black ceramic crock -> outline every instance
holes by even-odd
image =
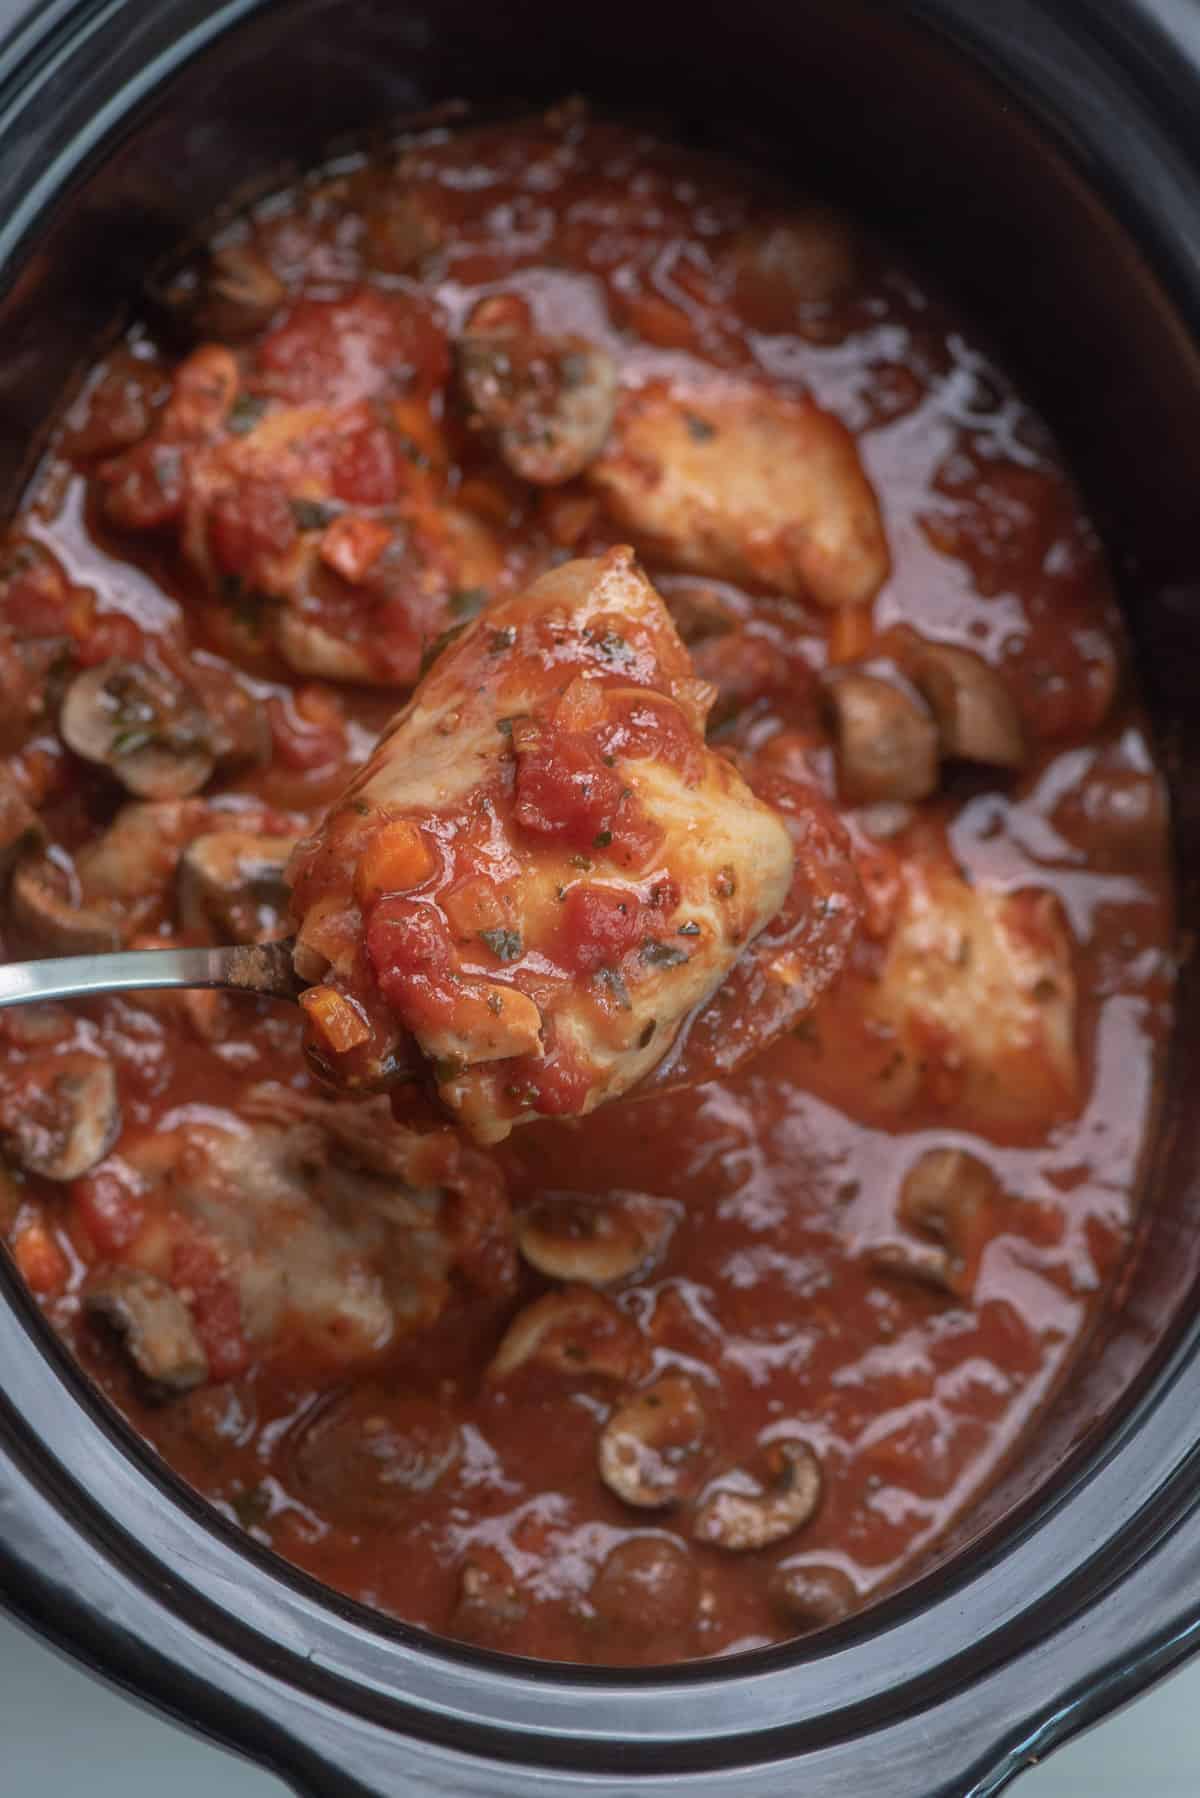
[[[200,225],[229,193],[260,191],[345,138],[449,98],[541,100],[573,91],[670,115],[702,142],[746,144],[804,185],[841,190],[935,268],[998,342],[1056,425],[1118,563],[1128,620],[1172,775],[1185,935],[1200,916],[1200,538],[1195,500],[1200,437],[1200,9],[1192,0],[748,0],[728,6],[400,0],[0,0],[0,503],[11,506],[36,455],[49,407],[137,296],[146,268]],[[15,1614],[126,1691],[259,1761],[314,1798],[448,1794],[550,1798],[669,1789],[706,1798],[980,1798],[1200,1647],[1200,1114],[1200,1005],[1185,961],[1178,1029],[1154,1157],[1147,1231],[1128,1295],[1021,1460],[921,1577],[884,1604],[808,1642],[639,1675],[517,1661],[440,1642],[341,1600],[253,1546],[174,1480],[87,1386],[6,1267],[0,1267],[0,1595]]]

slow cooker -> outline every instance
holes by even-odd
[[[1181,920],[1179,1009],[1136,1268],[1089,1355],[1018,1461],[912,1584],[865,1614],[800,1643],[638,1674],[533,1663],[452,1645],[343,1601],[243,1538],[170,1474],[92,1390],[6,1266],[0,1267],[0,1596],[22,1620],[128,1692],[257,1760],[313,1798],[410,1794],[560,1795],[669,1789],[704,1794],[980,1798],[1200,1648],[1200,1117],[1189,1099],[1200,1077],[1200,995],[1186,945],[1200,913],[1200,726],[1200,536],[1195,527],[1195,450],[1200,434],[1200,14],[1190,0],[799,0],[699,9],[618,1],[582,8],[428,0],[1,0],[0,17],[0,489],[11,507],[33,463],[53,402],[135,302],[149,268],[196,232],[231,193],[251,198],[340,144],[458,97],[483,104],[585,91],[607,105],[665,114],[684,135],[710,144],[753,145],[785,177],[811,169],[920,256],[991,330],[1058,431],[1118,565],[1127,617],[1173,786]]]

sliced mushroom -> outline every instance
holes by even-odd
[[[141,1269],[116,1267],[93,1274],[83,1294],[83,1309],[92,1318],[105,1324],[117,1335],[138,1372],[163,1396],[182,1393],[204,1383],[210,1374],[208,1360],[189,1311],[181,1297],[162,1279]]]
[[[518,1247],[526,1261],[550,1278],[599,1286],[621,1279],[643,1266],[661,1248],[673,1221],[667,1202],[636,1192],[615,1192],[602,1199],[571,1194],[546,1195],[519,1216],[516,1225]]]
[[[688,1639],[699,1614],[700,1584],[697,1566],[688,1549],[675,1537],[656,1532],[628,1536],[609,1553],[593,1580],[588,1598],[598,1618],[621,1638],[624,1659],[630,1648],[644,1639],[658,1661],[668,1647],[676,1656],[687,1653]]]
[[[932,719],[916,699],[890,682],[865,673],[839,674],[827,687],[836,735],[839,780],[844,796],[853,803],[920,800],[935,791],[938,783],[938,733]]]
[[[476,421],[495,437],[499,454],[517,476],[540,485],[558,485],[581,473],[602,449],[613,419],[617,394],[617,368],[609,353],[579,337],[548,338],[532,332],[467,332],[458,342],[459,382]]]
[[[1027,759],[1027,745],[1018,709],[1004,678],[973,651],[945,644],[925,645],[911,663],[911,675],[935,716],[943,756],[1006,768],[1020,768]]]
[[[815,206],[779,219],[763,221],[742,231],[735,242],[733,256],[739,293],[770,314],[770,322],[783,326],[794,319],[796,308],[830,307],[847,293],[856,279],[858,256],[853,230],[846,217],[828,208]]]
[[[859,1593],[852,1579],[842,1569],[829,1564],[792,1561],[780,1563],[773,1571],[768,1585],[773,1606],[785,1620],[801,1633],[828,1627],[840,1620],[858,1607]]]
[[[0,1118],[7,1151],[23,1170],[57,1182],[75,1180],[108,1154],[120,1130],[121,1118],[115,1071],[107,1058],[84,1051],[74,1051],[25,1064],[18,1091],[6,1100]]]
[[[231,830],[197,836],[184,850],[178,864],[178,899],[180,922],[186,930],[211,936],[222,942],[253,943],[279,934],[288,899],[285,871],[297,838],[259,835],[246,831]]]
[[[1000,1193],[999,1182],[985,1163],[965,1150],[950,1147],[931,1150],[923,1154],[904,1177],[897,1209],[899,1221],[912,1235],[910,1241],[882,1244],[873,1252],[873,1261],[885,1271],[905,1274],[962,1296],[970,1296],[990,1208]]]
[[[40,819],[27,802],[10,775],[0,768],[0,880],[6,879],[17,862],[30,851],[44,847],[45,831]]]
[[[635,1378],[646,1361],[646,1344],[631,1319],[607,1298],[586,1287],[569,1287],[545,1295],[521,1311],[511,1324],[488,1367],[487,1378],[492,1382],[510,1377],[519,1368],[530,1365],[578,1378],[597,1376],[625,1381]]]
[[[211,730],[207,714],[192,692],[176,681],[151,667],[114,658],[77,676],[66,692],[60,716],[60,733],[69,747],[85,760],[108,767],[131,794],[152,799],[170,799],[198,792],[212,774],[214,761]]]
[[[681,1374],[668,1374],[631,1397],[612,1414],[602,1431],[598,1443],[599,1474],[612,1492],[626,1503],[639,1508],[661,1508],[682,1502],[700,1486],[713,1450],[708,1414],[692,1380]]]
[[[527,1610],[510,1571],[495,1550],[476,1550],[463,1567],[460,1577],[459,1597],[448,1629],[452,1636],[484,1647],[503,1648],[508,1645],[514,1632],[525,1619]]]
[[[209,719],[212,752],[219,768],[226,770],[265,764],[271,757],[272,741],[269,719],[264,704],[237,680],[230,669],[196,666],[191,672],[193,685]]]
[[[302,1430],[290,1462],[298,1493],[322,1514],[353,1526],[395,1524],[409,1498],[430,1492],[452,1470],[461,1455],[462,1441],[458,1423],[433,1398],[398,1392],[378,1382],[366,1382],[322,1408]]]
[[[31,954],[68,955],[112,952],[121,947],[122,933],[111,917],[98,908],[77,903],[67,874],[62,867],[45,856],[21,861],[13,874],[9,897],[9,914],[15,948]]]
[[[79,850],[76,863],[80,888],[91,904],[119,907],[121,917],[138,920],[165,902],[183,847],[213,817],[204,801],[192,798],[183,800],[131,801],[122,805],[106,829]]]
[[[290,609],[285,609],[278,618],[276,635],[279,653],[295,672],[332,680],[369,682],[372,677],[372,665],[369,657],[359,648],[343,641],[320,625]]]
[[[787,1537],[808,1522],[818,1508],[822,1486],[820,1465],[809,1443],[796,1438],[778,1438],[762,1449],[758,1467],[734,1470],[714,1481],[692,1519],[692,1533],[697,1540],[734,1552],[746,1552],[761,1549]]]
[[[166,306],[190,336],[228,341],[248,337],[263,329],[286,297],[286,289],[258,249],[246,242],[231,242],[213,250],[202,268],[189,270],[172,282],[165,295]]]
[[[364,256],[368,266],[389,274],[403,274],[413,269],[439,246],[442,236],[441,223],[418,198],[415,194],[397,181],[378,192],[364,214]]]

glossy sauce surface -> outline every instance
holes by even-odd
[[[449,339],[489,294],[520,295],[543,332],[577,335],[615,355],[624,389],[748,376],[784,395],[808,393],[850,428],[881,506],[893,568],[873,606],[830,611],[642,557],[718,698],[711,737],[763,775],[810,782],[846,819],[868,896],[868,924],[847,974],[806,1019],[744,1069],[680,1093],[650,1093],[576,1122],[527,1125],[492,1154],[518,1215],[548,1196],[640,1194],[661,1202],[650,1261],[607,1289],[634,1342],[622,1371],[529,1363],[502,1380],[484,1372],[514,1315],[556,1284],[535,1270],[454,1286],[440,1318],[344,1372],[286,1342],[254,1352],[207,1320],[211,1383],[152,1404],[78,1303],[90,1266],[122,1255],[145,1224],[103,1180],[14,1182],[6,1221],[16,1260],[97,1379],[174,1468],[263,1542],[340,1590],[418,1624],[519,1653],[606,1664],[729,1652],[820,1625],[897,1582],[1010,1457],[1071,1365],[1128,1254],[1170,1000],[1170,900],[1164,795],[1125,659],[1103,555],[1047,433],[959,317],[888,253],[855,235],[849,274],[830,298],[804,303],[730,259],[741,232],[796,205],[742,172],[568,110],[550,121],[425,134],[379,165],[349,165],[273,202],[232,234],[260,248],[283,287],[268,364],[293,399],[357,380],[383,352],[362,320],[329,351],[330,305],[358,292],[413,292]],[[233,665],[271,725],[268,761],[216,776],[204,798],[225,821],[294,837],[314,825],[414,677],[422,641],[484,598],[447,585],[427,611],[385,595],[370,627],[377,685],[296,676],[264,640],[243,580],[216,595],[149,512],[113,521],[111,459],[134,454],[169,392],[172,347],[140,326],[76,401],[14,533],[51,551],[71,593],[32,588],[27,564],[0,588],[0,617],[21,642],[48,642],[41,673],[142,652],[222,682]],[[911,805],[849,805],[839,791],[823,678],[832,666],[905,673],[915,638],[970,648],[1007,680],[1032,749],[1019,773],[944,765],[937,794]],[[250,1087],[310,1088],[294,1011],[223,999],[203,1012],[126,997],[89,1006],[48,1036],[49,1053],[104,1052],[116,1066],[126,1132],[167,1132],[242,1112]],[[1005,924],[1050,958],[1067,935],[1074,1000],[1068,1058],[966,1040],[992,1001],[967,964],[985,926],[964,928],[962,1032],[913,1044],[878,1008],[905,891],[938,915],[948,880],[962,905],[983,888],[1012,899]],[[749,1553],[705,1539],[687,1506],[634,1510],[597,1475],[597,1436],[631,1391],[682,1374],[704,1410],[687,1501],[784,1443],[806,1443],[821,1467],[820,1505],[801,1527]],[[406,404],[424,406],[451,446],[446,490],[485,521],[497,548],[492,599],[561,559],[625,540],[578,486],[525,487],[463,425],[434,347],[421,340]],[[117,810],[112,781],[67,752],[47,716],[6,747],[18,783],[67,853],[95,840]],[[927,1151],[963,1150],[991,1179],[953,1254],[901,1218],[904,1179]],[[146,903],[119,902],[141,940],[176,931],[169,898],[148,878]],[[322,592],[316,615],[357,642],[363,610],[353,585]],[[10,1013],[0,1019],[9,1107],[33,1050]],[[370,425],[339,491],[371,514]],[[422,254],[396,248],[398,192],[427,219]],[[911,960],[949,952],[916,935]],[[244,517],[227,563],[249,555]]]

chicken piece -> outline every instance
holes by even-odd
[[[170,530],[226,614],[226,636],[240,652],[273,649],[300,673],[407,686],[416,680],[425,646],[453,622],[456,597],[465,591],[490,592],[502,577],[502,557],[491,532],[473,515],[449,503],[444,490],[448,451],[429,404],[449,377],[445,336],[428,306],[412,294],[364,288],[337,301],[300,301],[257,344],[245,373],[230,352],[209,344],[196,349],[176,370],[171,399],[148,437],[98,469],[110,518],[128,530]]]
[[[501,1141],[516,1124],[544,1115],[579,1115],[626,1091],[663,1059],[689,1012],[704,1003],[789,896],[794,851],[786,824],[751,792],[729,760],[707,749],[702,733],[713,690],[697,680],[665,608],[626,548],[597,560],[568,563],[480,617],[442,655],[351,788],[292,862],[298,974],[323,983],[307,996],[315,1052],[334,1080],[344,1084],[394,1051],[396,1032],[409,1033],[429,1062],[442,1103],[482,1142]]]
[[[133,1195],[142,1224],[122,1252],[119,1268],[163,1285],[184,1302],[213,1380],[231,1377],[253,1363],[283,1356],[337,1369],[372,1355],[400,1335],[428,1326],[441,1314],[457,1278],[496,1297],[506,1297],[514,1284],[516,1260],[500,1176],[489,1163],[445,1134],[420,1138],[396,1125],[385,1102],[344,1105],[338,1130],[329,1129],[320,1100],[310,1110],[302,1094],[268,1086],[251,1090],[242,1120],[188,1122],[175,1129],[129,1138],[90,1178]],[[489,1259],[471,1255],[472,1237],[463,1216],[488,1209],[501,1242]]]
[[[960,1125],[1036,1138],[1076,1109],[1082,1086],[1076,1038],[1076,987],[1069,931],[1055,895],[1043,889],[1006,890],[980,882],[969,885],[944,852],[927,852],[900,860],[895,871],[894,910],[875,977],[848,979],[817,1019],[823,1054],[814,1068],[814,1085],[859,1112],[865,1103],[885,1116],[920,1107],[937,1114],[950,1107]]]
[[[644,553],[683,570],[750,583],[833,608],[866,604],[872,600],[890,570],[887,546],[877,502],[846,427],[807,398],[778,396],[750,383],[729,380],[690,390],[655,381],[624,398],[605,450],[585,478],[602,495],[613,520]]]

